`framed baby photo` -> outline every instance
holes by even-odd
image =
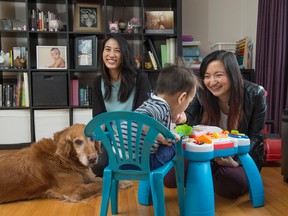
[[[36,55],[37,65],[37,69],[58,69],[56,70],[63,69],[67,69],[67,55],[66,46],[36,46]]]
[[[100,4],[84,3],[75,3],[74,8],[74,32],[102,32],[102,7]]]
[[[75,64],[75,68],[78,69],[96,69],[97,67],[97,38],[94,34],[90,36],[83,36],[75,37],[75,60],[74,58]]]

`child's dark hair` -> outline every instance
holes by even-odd
[[[158,77],[156,86],[155,91],[156,94],[160,94],[164,93],[165,94],[172,95],[178,92],[187,92],[187,94],[192,94],[199,86],[200,88],[200,83],[198,77],[194,74],[193,70],[185,66],[173,65],[168,65],[160,71],[159,77]]]

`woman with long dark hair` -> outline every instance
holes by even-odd
[[[243,80],[237,61],[233,53],[224,51],[214,51],[205,57],[200,67],[200,77],[203,88],[199,89],[197,94],[184,113],[181,113],[175,123],[186,123],[190,125],[195,125],[200,124],[204,125],[217,126],[225,130],[236,130],[249,136],[251,143],[250,154],[260,171],[264,162],[264,154],[263,133],[266,111],[266,104],[265,91],[263,87],[249,81]],[[220,195],[231,198],[235,198],[243,194],[248,191],[248,182],[244,170],[236,156],[234,157],[216,158],[211,162],[213,179],[215,192]],[[172,171],[166,176],[165,185],[168,187],[173,187],[176,185]]]
[[[101,75],[95,79],[93,90],[93,117],[103,112],[121,110],[134,110],[140,106],[148,97],[148,93],[150,92],[151,88],[150,82],[146,73],[139,70],[136,65],[135,58],[128,44],[127,40],[118,34],[110,34],[103,42],[101,50],[102,55],[101,62]],[[99,161],[97,165],[92,168],[94,172],[97,176],[103,176],[103,170],[108,164],[107,152],[102,148],[102,154],[99,155]]]

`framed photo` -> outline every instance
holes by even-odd
[[[67,69],[67,55],[66,46],[36,46],[37,70],[38,69],[58,69],[56,70],[63,69]]]
[[[97,67],[97,37],[94,35],[90,36],[86,36],[76,37],[75,40],[75,68],[78,69],[96,69]]]
[[[174,34],[174,12],[172,11],[145,11],[145,33],[173,34]]]
[[[74,31],[77,32],[81,32],[85,31],[92,32],[102,32],[102,8],[100,4],[77,3],[76,3],[75,2],[74,11]]]

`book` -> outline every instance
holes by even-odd
[[[71,89],[70,94],[70,105],[73,106],[78,106],[79,104],[79,81],[78,79],[74,79],[69,82],[71,82],[70,87],[71,85],[70,91]]]
[[[154,69],[155,70],[159,69],[158,68],[155,58],[152,52],[150,51],[148,51],[148,52],[150,59],[151,62]]]
[[[164,68],[166,66],[167,62],[167,45],[166,44],[162,44],[161,47],[161,57],[162,67]]]
[[[167,52],[167,63],[169,63],[174,64],[176,59],[176,55],[175,57],[176,51],[176,39],[174,38],[168,38],[167,40],[166,38]]]
[[[159,56],[156,50],[155,46],[153,42],[150,38],[147,38],[148,45],[151,52],[152,52],[157,65],[157,69],[161,69],[162,67],[159,57]]]
[[[22,73],[18,73],[17,77],[16,92],[16,107],[20,107],[21,106],[21,102],[22,98],[21,97],[22,85],[23,81],[23,77]]]
[[[23,85],[24,89],[24,97],[25,103],[24,103],[26,107],[29,107],[29,94],[28,79],[28,73],[23,73],[23,78],[24,82],[23,80],[24,87]]]
[[[4,106],[3,105],[2,100],[2,84],[0,84],[0,107]]]
[[[172,11],[146,11],[145,14],[145,33],[149,33],[168,34],[174,34],[174,12]]]

